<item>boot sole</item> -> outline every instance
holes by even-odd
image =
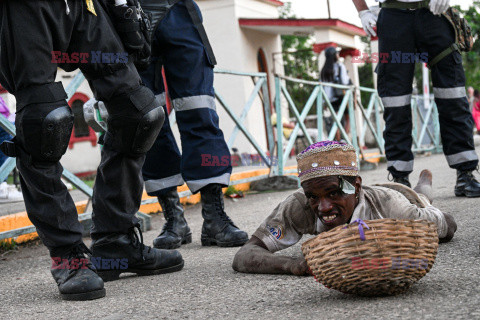
[[[201,242],[202,246],[209,246],[228,247],[234,247],[243,246],[248,240],[249,239],[244,240],[240,240],[231,242],[221,242],[214,239],[208,238],[201,238]]]
[[[191,233],[187,235],[181,240],[181,241],[173,243],[158,245],[159,244],[155,245],[154,243],[154,247],[158,249],[176,249],[181,247],[181,245],[186,244],[188,244],[192,242],[192,235]]]
[[[81,301],[92,300],[105,297],[106,293],[106,292],[105,288],[99,290],[88,292],[83,293],[67,294],[60,294],[62,299],[64,300],[75,301]]]
[[[98,275],[102,278],[104,282],[108,282],[118,280],[122,273],[134,273],[140,276],[156,275],[160,274],[176,272],[181,270],[184,266],[184,260],[179,265],[173,266],[161,269],[150,270],[136,269],[114,270],[105,271],[97,270]]]
[[[466,196],[464,197],[471,198],[480,197],[480,192],[478,193],[467,192],[464,190],[455,190],[454,192],[457,197],[461,197]]]

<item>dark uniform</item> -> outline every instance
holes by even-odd
[[[181,136],[182,153],[180,153],[171,130],[170,124],[167,117],[161,131],[152,149],[148,152],[143,171],[146,189],[149,195],[157,196],[163,192],[181,185],[186,182],[193,194],[210,183],[217,183],[228,186],[232,169],[230,161],[224,166],[202,166],[202,154],[217,159],[230,159],[230,153],[224,139],[223,133],[219,128],[219,119],[216,109],[213,85],[214,76],[213,72],[214,58],[209,56],[189,13],[184,0],[180,1],[171,8],[166,16],[158,22],[154,34],[154,53],[153,62],[148,69],[140,74],[146,85],[153,90],[161,105],[165,107],[165,90],[160,68],[164,66],[169,91]],[[162,1],[142,0],[142,6],[147,13]],[[196,14],[200,17],[200,12],[195,3]]]
[[[147,155],[143,171],[146,191],[151,196],[157,196],[162,207],[167,221],[160,236],[153,243],[158,248],[177,248],[183,243],[191,242],[191,232],[183,216],[183,209],[178,199],[177,187],[186,183],[192,193],[201,192],[202,198],[202,214],[205,220],[202,230],[202,245],[236,246],[243,245],[248,239],[248,235],[237,228],[223,210],[223,196],[221,188],[228,186],[232,169],[230,162],[230,154],[222,132],[219,127],[219,119],[216,109],[213,85],[215,58],[204,28],[199,7],[191,0],[141,0],[142,8],[151,15],[154,28],[152,43],[153,56],[152,63],[146,71],[141,72],[141,76],[148,87],[152,89],[166,112],[165,91],[161,71],[164,66],[168,87],[181,137],[182,154],[176,143],[167,116],[163,127],[153,146]],[[206,158],[217,160],[221,165],[207,166],[203,163]]]
[[[434,15],[427,7],[416,9],[402,9],[386,8],[388,3],[382,4],[377,23],[377,31],[379,39],[379,52],[389,53],[388,62],[378,64],[378,91],[385,107],[384,117],[386,122],[384,134],[388,169],[393,176],[395,181],[408,184],[408,176],[413,170],[414,157],[412,151],[412,123],[411,98],[415,63],[407,61],[400,56],[398,60],[398,54],[419,53],[421,57],[427,57],[431,60],[455,42],[455,32],[445,17]],[[464,71],[462,65],[462,58],[460,52],[453,52],[433,66],[432,72],[433,91],[438,109],[442,142],[445,156],[450,167],[458,170],[459,180],[455,191],[456,195],[480,196],[480,186],[470,173],[478,166],[478,160],[473,141],[473,121],[466,96]],[[460,180],[462,173],[466,176]],[[468,190],[466,184],[473,188]]]
[[[140,204],[143,187],[140,172],[147,152],[158,134],[164,119],[164,114],[151,91],[144,86],[132,62],[113,58],[113,54],[124,55],[125,49],[106,11],[109,7],[103,2],[87,0],[77,1],[55,0],[10,0],[1,2],[0,83],[17,98],[16,135],[14,142],[3,146],[2,150],[10,156],[16,156],[21,179],[21,185],[29,218],[36,227],[40,237],[54,258],[77,259],[87,251],[82,241],[82,228],[79,222],[76,207],[61,178],[63,169],[59,162],[67,147],[73,125],[73,114],[66,101],[67,96],[60,82],[54,82],[58,66],[69,72],[79,68],[88,80],[96,98],[104,101],[109,113],[108,132],[105,137],[93,195],[93,223],[92,234],[94,255],[103,258],[127,258],[132,272],[157,273],[163,268],[183,264],[180,254],[174,253],[162,256],[165,264],[159,263],[161,252],[148,250],[133,229],[139,224],[135,216]],[[89,263],[87,268],[77,268],[73,277],[70,270],[53,267],[52,272],[64,299],[93,299],[105,295],[102,281]],[[106,270],[107,280],[118,278],[119,272]],[[82,53],[89,53],[88,61],[78,58]],[[102,53],[102,57],[94,56],[93,52]]]

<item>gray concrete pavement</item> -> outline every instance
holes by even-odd
[[[456,218],[459,228],[452,242],[440,245],[436,263],[430,273],[411,288],[405,295],[381,298],[361,298],[340,293],[321,286],[311,277],[303,277],[272,275],[255,275],[235,273],[231,268],[232,259],[238,248],[205,248],[200,246],[200,233],[201,227],[200,206],[188,207],[186,215],[194,235],[193,243],[180,248],[185,260],[185,269],[173,274],[143,277],[127,277],[106,284],[107,296],[102,299],[85,302],[66,302],[59,298],[56,286],[49,273],[49,259],[46,249],[42,246],[21,247],[17,252],[4,254],[0,259],[0,319],[185,319],[272,319],[276,318],[327,319],[480,319],[480,256],[479,252],[480,234],[480,199],[456,198],[453,193],[456,172],[449,169],[443,155],[434,155],[429,157],[417,157],[414,173],[411,177],[412,183],[416,183],[419,171],[428,167],[434,175],[435,205]],[[270,211],[291,192],[250,194],[236,202],[226,200],[226,209],[235,222],[251,234]],[[362,172],[365,184],[386,182],[385,164],[381,164],[379,170]],[[144,234],[146,244],[151,244],[161,227],[163,220],[159,215],[153,219],[153,230]],[[298,245],[285,251],[288,255],[300,255],[300,249]]]

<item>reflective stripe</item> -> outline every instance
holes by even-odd
[[[198,191],[209,184],[216,183],[224,185],[229,185],[230,179],[230,173],[226,173],[224,174],[216,177],[205,179],[195,180],[185,181],[188,186],[191,192],[194,193]]]
[[[392,167],[396,169],[398,171],[413,171],[414,160],[406,161],[394,160],[396,161],[388,161],[387,164],[388,167]]]
[[[450,166],[462,163],[469,161],[473,161],[478,160],[478,156],[474,150],[468,150],[470,151],[466,151],[451,155],[446,155],[446,157],[447,161]]]
[[[165,93],[161,93],[163,94],[156,95],[156,99],[160,105],[161,106],[167,105],[166,104],[166,95]]]
[[[215,101],[214,97],[207,95],[200,95],[198,96],[194,96],[179,98],[173,100],[173,106],[176,111],[184,111],[203,108],[208,108],[216,110]]]
[[[466,91],[465,87],[447,88],[435,88],[434,86],[433,91],[435,98],[444,99],[454,99],[466,97]]]
[[[411,103],[411,99],[412,95],[408,93],[408,95],[389,97],[382,97],[382,101],[384,105],[384,107],[401,107],[409,105]]]
[[[176,174],[178,175],[171,176],[169,177],[156,180],[149,180],[145,181],[145,188],[148,194],[149,193],[156,192],[164,189],[176,186],[180,186],[184,184],[184,181],[181,174]]]

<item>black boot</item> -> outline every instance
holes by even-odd
[[[224,211],[224,206],[222,188],[219,184],[210,184],[200,190],[201,194],[202,210],[202,215],[204,219],[202,230],[201,241],[203,246],[211,246],[216,245],[222,247],[228,247],[241,246],[248,241],[248,234],[237,227]]]
[[[395,177],[393,178],[393,182],[402,184],[410,188],[411,188],[411,185],[409,181],[409,177],[407,176],[403,177]]]
[[[94,268],[85,254],[91,253],[85,245],[81,243],[67,250],[63,253],[56,253],[52,252],[52,263],[51,272],[53,277],[57,283],[61,298],[65,300],[75,300],[80,301],[97,299],[104,297],[106,293],[103,281],[96,272]]]
[[[456,196],[476,197],[480,197],[480,184],[475,178],[472,171],[463,171],[457,170],[457,180],[456,185],[454,191]]]
[[[164,249],[173,249],[178,248],[183,244],[192,243],[192,236],[191,231],[184,217],[184,211],[177,192],[175,189],[166,194],[158,197],[159,202],[162,208],[166,222],[164,225],[160,234],[153,242],[155,248]]]
[[[129,230],[128,234],[111,234],[92,241],[92,262],[97,264],[98,273],[104,281],[110,281],[119,279],[120,274],[125,272],[134,273],[138,275],[153,275],[178,271],[183,268],[184,262],[180,253],[175,250],[164,250],[152,248],[143,244],[143,237],[138,225]],[[138,234],[134,231],[138,228]]]

